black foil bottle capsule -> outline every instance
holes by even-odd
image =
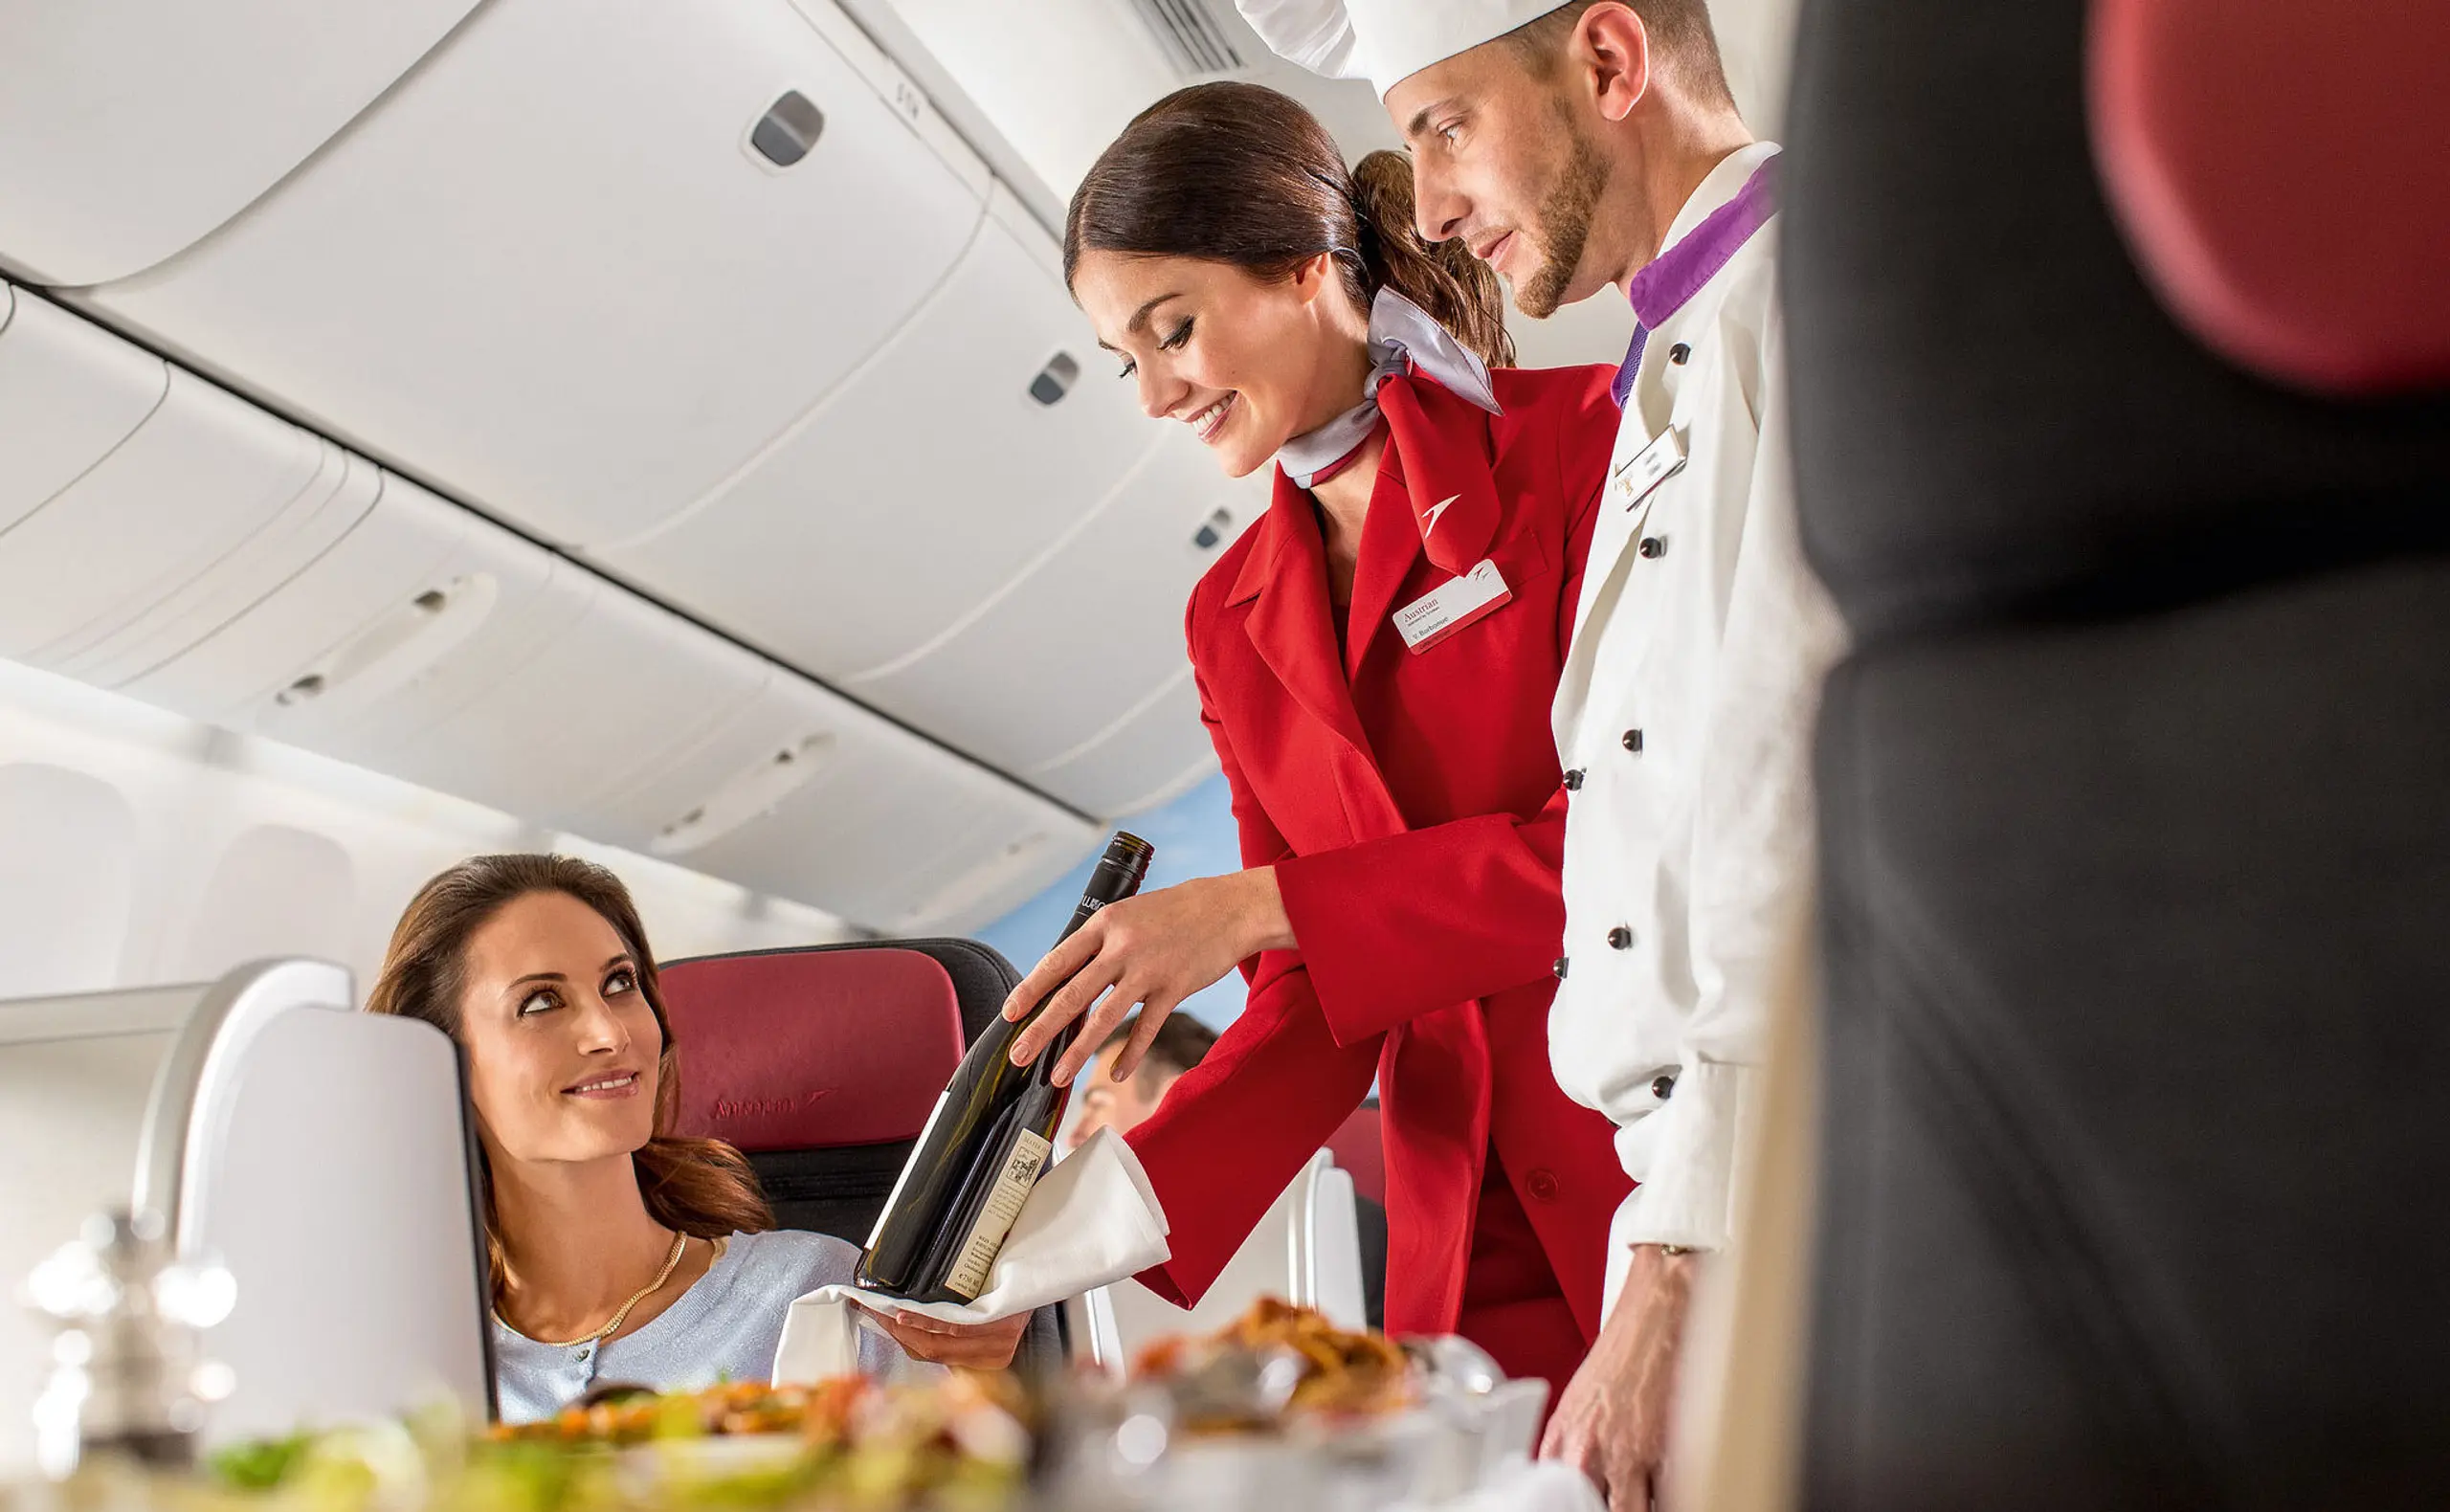
[[[1028,1068],[1010,1062],[1011,1042],[1036,1018],[1013,1022],[997,1017],[969,1049],[922,1132],[865,1247],[856,1277],[860,1287],[917,1301],[968,1301],[978,1296],[1021,1203],[1050,1160],[1070,1090],[1053,1083],[1052,1069],[1073,1042],[1080,1020],[1063,1028]],[[1118,832],[1094,869],[1078,907],[1057,941],[1068,938],[1101,908],[1139,891],[1154,849],[1138,836]]]

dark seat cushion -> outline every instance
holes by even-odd
[[[902,1169],[915,1145],[915,1139],[866,1145],[807,1150],[777,1150],[747,1155],[779,1227],[831,1234],[863,1249]]]
[[[1826,948],[1824,1171],[1806,1505],[1830,1509],[2440,1506],[2450,1486],[2450,561],[2367,567],[2173,611],[2089,625],[2012,627],[1866,653],[1831,681],[1820,739]]]
[[[1837,1510],[2439,1506],[2450,1482],[2450,1222],[2430,1199],[2450,1182],[2450,396],[2328,402],[2250,375],[2202,347],[2159,307],[2104,208],[2084,109],[2086,0],[1807,0],[1794,76],[1783,243],[1799,511],[1806,545],[1860,638],[1827,689],[1816,764],[1823,860],[1823,1155],[1803,1503]],[[2267,213],[2353,222],[2301,196]]]

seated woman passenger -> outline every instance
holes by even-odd
[[[419,1018],[447,1032],[463,1049],[482,1162],[498,1394],[504,1422],[546,1417],[604,1380],[676,1391],[768,1377],[790,1301],[822,1284],[851,1280],[858,1251],[834,1235],[777,1230],[746,1159],[729,1145],[670,1134],[679,1101],[678,1063],[651,953],[634,904],[621,881],[599,865],[554,855],[476,856],[434,877],[416,895],[396,928],[367,1010]],[[1027,1316],[970,1329],[906,1317],[881,1319],[895,1344],[870,1339],[863,1364],[876,1370],[896,1355],[986,1368],[1009,1365]]]

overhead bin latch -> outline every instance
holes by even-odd
[[[1192,543],[1195,548],[1202,551],[1213,550],[1225,541],[1232,529],[1235,518],[1231,509],[1220,506],[1214,510],[1194,532]]]
[[[756,152],[777,167],[791,167],[810,152],[823,132],[825,122],[823,113],[800,92],[789,91],[779,98],[750,131],[749,143]]]
[[[1052,406],[1063,398],[1080,376],[1080,367],[1069,353],[1058,351],[1028,386],[1028,395],[1043,406]]]

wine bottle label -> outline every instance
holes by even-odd
[[[975,1299],[985,1290],[991,1266],[1038,1175],[1046,1166],[1054,1148],[1049,1141],[1030,1129],[1015,1130],[1013,1145],[982,1207],[981,1212],[945,1280],[946,1287],[967,1301]]]
[[[928,1139],[949,1101],[951,1090],[949,1086],[939,1097],[912,1147],[912,1151],[880,1211],[876,1224],[863,1248],[872,1255],[881,1236],[887,1221],[894,1213],[912,1172],[927,1149]]]

